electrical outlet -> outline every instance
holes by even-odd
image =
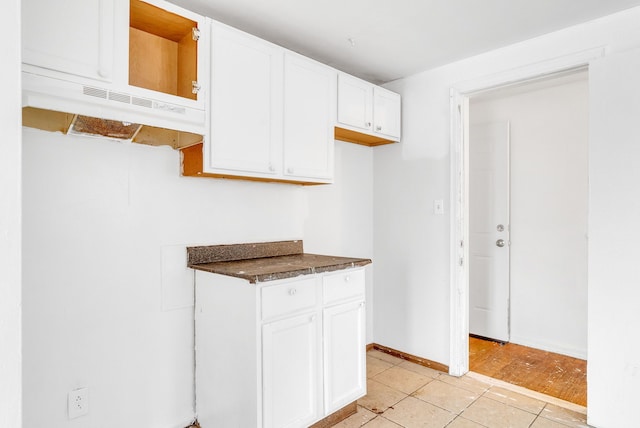
[[[73,419],[86,414],[89,412],[89,392],[88,388],[82,388],[73,390],[68,393],[68,415],[69,419]]]

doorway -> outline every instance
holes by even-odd
[[[469,98],[469,261],[470,333],[504,342],[512,341],[519,344],[579,358],[586,358],[587,278],[588,126],[588,77],[586,69],[486,92]]]
[[[469,333],[503,342],[513,342],[508,348],[518,348],[513,357],[539,355],[529,361],[540,360],[540,366],[528,366],[534,386],[548,368],[543,363],[545,352],[560,365],[566,363],[569,371],[586,360],[587,314],[587,210],[588,188],[587,148],[588,130],[588,76],[585,69],[485,92],[468,98],[468,158]],[[574,390],[576,383],[586,391],[585,374],[576,372],[576,377],[555,378],[559,383],[567,381]],[[522,366],[522,361],[503,361],[511,355],[506,349],[495,354],[501,357],[492,364],[514,367]],[[471,365],[477,367],[477,349],[492,350],[472,339]],[[514,371],[513,383],[522,384],[523,377]],[[486,362],[487,354],[479,356]]]
[[[469,101],[470,97],[487,91],[574,70],[585,69],[593,62],[605,56],[605,48],[597,47],[541,62],[503,71],[493,74],[454,84],[450,91],[451,144],[450,153],[451,166],[450,171],[450,198],[451,202],[450,229],[450,340],[449,374],[457,377],[469,372],[469,290],[468,286],[469,274],[467,264],[469,254],[468,243],[468,187],[469,179],[467,171],[468,158],[467,156],[469,115]]]

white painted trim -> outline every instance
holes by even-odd
[[[0,107],[0,126],[4,132],[0,145],[0,346],[0,423],[1,427],[21,427],[23,418],[22,403],[23,398],[22,383],[23,360],[22,355],[22,185],[22,147],[20,79],[21,55],[20,39],[15,40],[21,33],[21,9],[19,0],[3,1],[2,10],[7,22],[0,29],[3,40],[14,40],[3,47],[3,60],[0,66],[0,92],[2,96]]]
[[[467,216],[461,211],[468,207],[466,196],[465,154],[463,149],[468,145],[463,144],[468,124],[468,98],[451,88],[450,97],[451,131],[451,162],[450,171],[451,175],[450,214],[450,234],[451,238],[450,249],[451,268],[450,273],[451,286],[450,293],[450,351],[449,374],[456,376],[460,376],[468,372],[468,345],[465,341],[469,334],[468,315],[468,295],[463,288],[468,282],[466,276],[468,271],[464,266],[468,257],[467,245],[464,245],[465,227],[464,220]]]
[[[470,97],[489,90],[547,77],[560,73],[586,67],[594,60],[605,56],[607,48],[600,46],[559,57],[467,81],[454,84],[450,90],[451,115],[450,140],[451,175],[450,192],[451,207],[450,212],[450,281],[450,349],[449,374],[456,376],[460,376],[468,372],[469,293],[468,260],[468,155],[468,102]],[[464,258],[461,266],[459,262],[460,257]]]
[[[475,94],[493,89],[522,83],[526,81],[542,78],[566,71],[587,66],[591,61],[605,56],[607,48],[603,46],[599,46],[586,50],[513,69],[511,69],[479,78],[467,81],[459,82],[453,85],[453,89],[458,93],[464,95],[468,95]]]

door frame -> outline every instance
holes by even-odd
[[[469,349],[468,345],[469,325],[469,273],[468,269],[469,251],[468,245],[469,239],[469,158],[468,152],[469,124],[469,99],[474,96],[495,89],[550,77],[557,74],[588,68],[590,62],[605,56],[605,47],[600,46],[549,60],[501,72],[473,80],[457,83],[450,88],[450,254],[450,345],[449,374],[460,377],[469,371]]]

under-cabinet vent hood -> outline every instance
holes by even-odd
[[[169,145],[177,149],[201,142],[204,134],[205,112],[199,109],[186,107],[128,93],[124,91],[116,91],[94,85],[87,85],[25,72],[21,74],[23,79],[23,125],[49,131],[57,131],[69,134],[84,135],[124,140],[153,145]]]

